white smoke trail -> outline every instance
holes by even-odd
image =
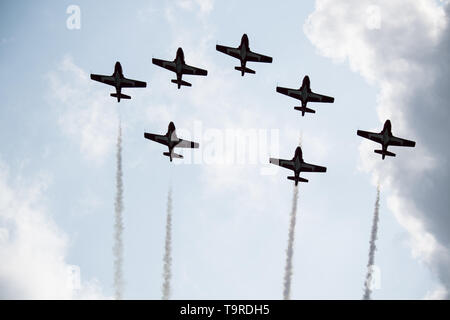
[[[119,121],[119,127],[117,143],[117,151],[116,158],[117,162],[116,181],[115,213],[114,232],[114,244],[113,248],[114,260],[114,281],[115,299],[119,300],[122,299],[124,283],[123,285],[123,244],[122,235],[124,227],[123,226],[123,219],[122,215],[123,209],[123,197],[122,164],[122,136],[121,125]]]
[[[172,221],[171,223],[172,215],[172,190],[170,186],[168,193],[167,204],[166,232],[165,245],[165,251],[163,259],[163,275],[162,298],[164,300],[168,300],[170,296],[171,267],[172,260],[171,255],[171,249],[172,245],[171,241],[171,235]]]
[[[380,190],[380,186],[378,185],[373,219],[372,226],[370,241],[369,253],[369,257],[367,267],[367,272],[364,285],[364,289],[363,300],[370,300],[372,291],[371,288],[373,272],[373,268],[375,260],[374,259],[376,247],[375,243],[377,238],[378,225],[379,217],[379,212]]]
[[[289,300],[290,298],[291,283],[292,275],[292,268],[293,250],[295,231],[296,218],[298,195],[298,186],[294,186],[294,191],[293,195],[292,206],[288,236],[288,246],[286,252],[286,263],[285,268],[284,283],[283,296],[284,300]],[[298,146],[302,147],[303,133],[302,131],[300,134]]]
[[[289,300],[290,298],[291,283],[292,277],[292,267],[293,251],[295,230],[296,218],[297,207],[298,191],[298,186],[294,186],[294,190],[292,204],[292,209],[290,217],[290,222],[288,238],[288,246],[286,252],[286,263],[285,268],[284,283],[283,296],[284,300]]]

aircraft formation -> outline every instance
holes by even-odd
[[[273,59],[268,56],[250,51],[248,34],[243,34],[240,44],[237,48],[217,44],[215,50],[240,60],[240,66],[236,66],[235,70],[240,71],[243,77],[246,73],[255,74],[255,71],[247,67],[247,62],[272,63]],[[312,92],[310,79],[307,74],[303,79],[302,84],[299,89],[276,86],[276,92],[301,101],[301,106],[295,106],[294,109],[300,111],[303,117],[307,113],[316,113],[313,109],[307,107],[308,102],[323,103],[333,103],[335,98]],[[151,63],[176,73],[176,79],[171,80],[179,89],[183,86],[193,86],[189,82],[182,80],[183,75],[190,75],[207,76],[207,70],[186,64],[183,50],[180,46],[176,53],[175,59],[171,61],[153,58]],[[393,136],[391,122],[388,118],[385,122],[383,130],[379,133],[357,130],[357,135],[381,144],[383,148],[374,152],[382,155],[382,161],[387,156],[395,157],[395,154],[387,150],[388,146],[414,147],[416,142]],[[118,103],[122,99],[132,99],[127,95],[122,93],[122,88],[146,88],[146,82],[124,78],[121,63],[116,61],[114,72],[111,76],[107,75],[91,74],[91,79],[115,87],[116,92],[109,95],[116,98]],[[297,146],[294,156],[291,160],[270,158],[268,162],[293,171],[295,175],[286,178],[295,182],[296,187],[300,182],[309,182],[304,178],[300,177],[300,172],[326,172],[327,168],[322,166],[306,163],[303,159],[302,148]],[[171,162],[174,158],[183,158],[183,156],[174,152],[174,148],[199,148],[199,143],[177,138],[175,124],[170,121],[167,133],[163,135],[144,132],[144,138],[160,143],[168,147],[168,151],[162,154],[168,156]]]

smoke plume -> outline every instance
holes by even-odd
[[[171,255],[171,248],[172,244],[171,235],[172,222],[171,224],[172,214],[172,190],[173,189],[169,188],[167,202],[167,210],[166,227],[165,250],[163,261],[163,275],[162,298],[164,300],[168,300],[170,296],[171,267],[172,260]]]
[[[117,143],[117,151],[116,158],[117,162],[116,181],[115,213],[114,232],[114,244],[113,248],[114,260],[114,281],[115,299],[119,300],[122,299],[124,283],[123,282],[123,241],[122,237],[123,233],[123,219],[122,215],[123,209],[123,197],[122,164],[122,136],[121,125],[119,122],[119,127]]]
[[[285,268],[284,283],[283,296],[284,300],[289,300],[290,298],[291,283],[292,277],[292,268],[293,250],[295,230],[296,218],[297,207],[298,191],[298,187],[294,185],[294,190],[292,202],[292,209],[290,217],[290,221],[288,237],[288,246],[286,252],[286,263]]]
[[[291,281],[292,275],[292,266],[293,250],[295,230],[296,218],[297,207],[298,193],[298,186],[294,186],[294,192],[293,196],[292,209],[290,219],[290,223],[288,235],[288,246],[286,252],[286,263],[285,268],[284,283],[283,296],[284,300],[289,300],[290,298]],[[303,131],[301,131],[298,146],[301,147],[303,138]]]
[[[364,285],[364,289],[363,300],[370,300],[372,291],[371,290],[372,279],[373,273],[374,259],[376,247],[375,243],[377,238],[378,225],[379,217],[379,211],[380,191],[380,187],[378,184],[377,188],[377,192],[373,218],[371,234],[370,238],[369,257],[367,267],[367,272]]]

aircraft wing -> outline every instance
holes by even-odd
[[[286,168],[292,170],[294,170],[294,164],[292,160],[279,159],[275,158],[270,158],[270,163]]]
[[[394,136],[389,139],[389,145],[396,146],[411,147],[415,147],[415,142],[410,140],[399,138]]]
[[[236,48],[229,47],[220,45],[216,45],[216,50],[231,56],[235,58],[240,59],[241,58],[240,54],[240,50],[239,50]]]
[[[186,64],[184,64],[182,68],[182,72],[183,74],[192,75],[197,75],[206,76],[207,74],[207,70],[206,70],[188,65]]]
[[[130,79],[124,78],[120,80],[121,87],[146,87],[146,82]]]
[[[93,80],[110,85],[115,86],[115,78],[112,76],[95,74],[91,74],[90,77]]]
[[[255,62],[272,63],[272,57],[271,57],[256,53],[250,51],[247,55],[247,61]]]
[[[383,137],[380,133],[376,133],[360,130],[358,130],[356,134],[364,138],[374,141],[378,143],[383,143]]]
[[[278,87],[277,85],[276,90],[277,92],[288,96],[293,97],[291,98],[301,99],[300,90],[288,88],[282,87]]]
[[[308,95],[308,101],[311,102],[316,102],[329,103],[333,103],[334,101],[334,99],[335,98],[324,95],[322,95],[312,92],[311,91]]]
[[[311,164],[304,162],[301,167],[301,171],[304,172],[326,172],[326,167],[324,167],[316,165]]]
[[[175,62],[171,61],[164,60],[153,58],[152,61],[152,63],[158,66],[162,67],[171,71],[176,72],[176,66]]]
[[[175,145],[175,147],[182,148],[199,148],[199,143],[186,140],[180,139],[179,138],[179,142]]]
[[[161,135],[149,133],[144,133],[144,137],[147,139],[160,143],[167,146],[168,144],[168,137],[165,135]]]

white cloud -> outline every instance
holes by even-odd
[[[393,134],[418,141],[415,149],[394,148],[398,156],[381,161],[373,151],[375,145],[368,141],[362,141],[360,147],[360,168],[373,174],[373,182],[381,181],[384,188],[392,192],[387,204],[398,221],[410,234],[413,255],[425,262],[434,270],[447,290],[450,286],[449,234],[450,220],[448,216],[449,200],[449,181],[447,140],[450,135],[448,124],[450,116],[448,107],[449,95],[449,51],[448,8],[432,0],[404,1],[341,1],[317,0],[315,10],[309,17],[304,26],[305,33],[321,54],[340,62],[347,61],[353,71],[360,73],[366,80],[380,88],[377,100],[377,110],[380,123],[376,130],[381,130],[382,124],[389,117],[393,123]]]
[[[447,294],[448,294],[446,289],[444,287],[440,286],[439,287],[432,291],[427,292],[427,293],[424,298],[426,300],[441,300],[446,298]]]
[[[85,159],[101,164],[111,152],[115,143],[117,133],[118,121],[118,115],[115,107],[111,105],[111,98],[106,92],[111,89],[104,86],[101,90],[96,88],[96,84],[89,79],[89,74],[76,65],[70,56],[66,56],[59,65],[57,70],[49,73],[48,77],[50,84],[49,98],[51,102],[56,108],[58,116],[58,123],[63,133],[80,146],[80,151]]]
[[[195,10],[199,10],[200,14],[207,14],[212,10],[214,5],[214,1],[212,0],[179,0],[175,3],[181,8],[191,11],[195,9]]]
[[[67,263],[66,258],[68,239],[66,235],[61,231],[47,212],[42,200],[47,184],[47,180],[38,178],[38,181],[28,182],[18,178],[11,182],[8,172],[8,168],[0,162],[0,262],[0,299],[93,299],[104,298],[99,285],[96,280],[88,281],[81,281],[79,267]]]

